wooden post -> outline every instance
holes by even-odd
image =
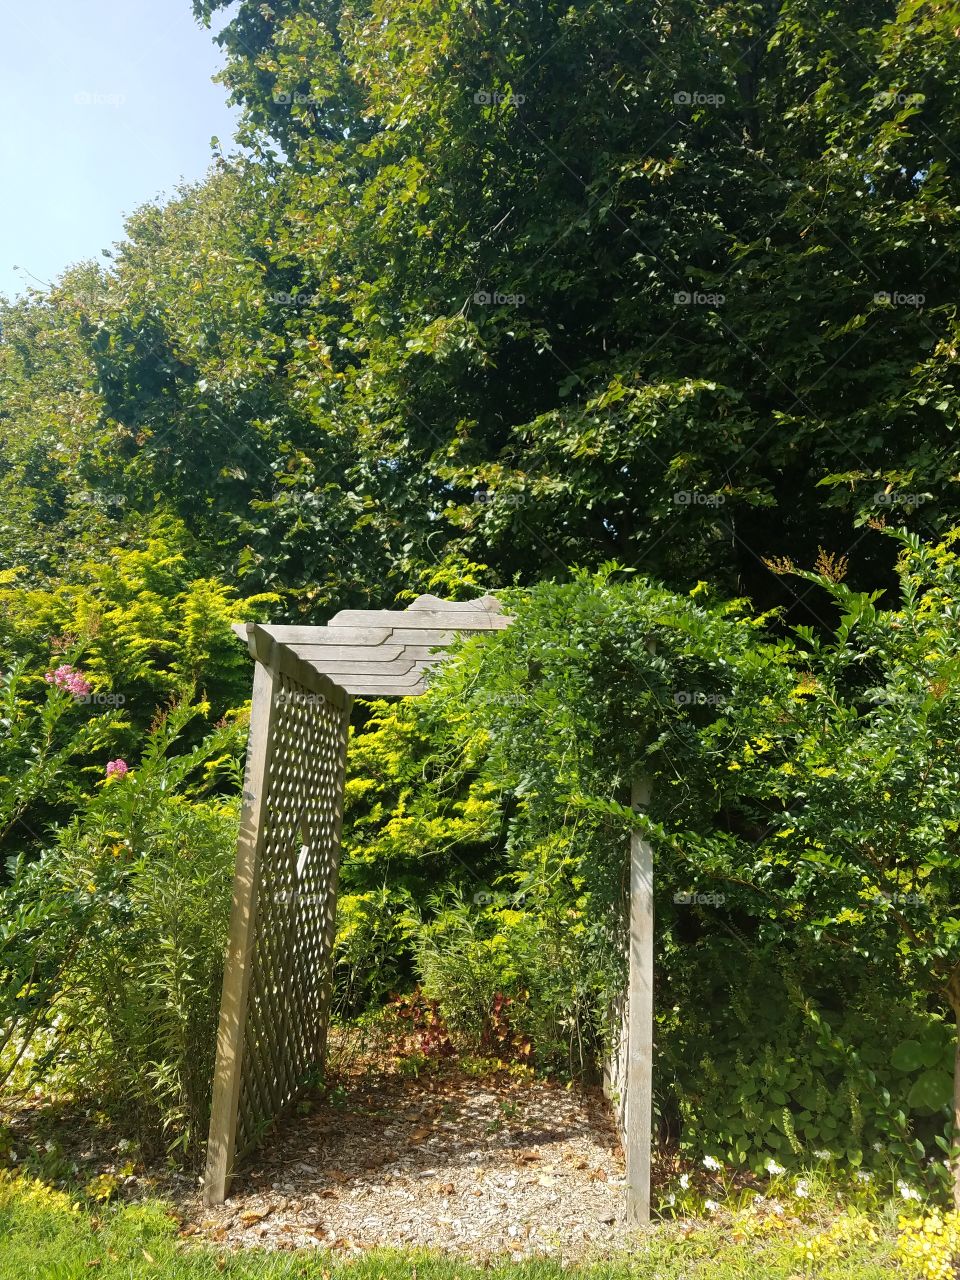
[[[653,853],[651,844],[633,831],[630,845],[629,956],[626,1102],[625,1111],[625,1133],[627,1220],[632,1225],[646,1225],[650,1222],[651,1200],[650,1182],[652,1133],[653,1003],[654,911],[653,906]],[[632,783],[631,804],[635,811],[647,808],[652,786],[647,778],[637,778]]]
[[[334,954],[336,935],[336,917],[339,877],[346,769],[353,698],[348,695],[342,712],[340,750],[335,786],[336,806],[331,845],[331,864],[329,872],[325,924],[322,942],[322,954],[324,958],[324,972],[320,1006],[321,1034],[319,1049],[319,1063],[325,1067],[334,982]]]
[[[208,1207],[224,1203],[232,1173],[236,1136],[244,1038],[256,926],[260,863],[263,849],[265,804],[276,712],[275,694],[279,684],[274,670],[258,660],[255,670],[243,795],[226,960],[224,972],[212,1104],[203,1193],[204,1204]]]

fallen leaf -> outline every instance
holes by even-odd
[[[252,1226],[264,1220],[269,1215],[269,1210],[261,1212],[259,1211],[249,1211],[239,1214],[239,1220],[245,1226]]]
[[[416,1143],[422,1142],[431,1135],[432,1131],[430,1128],[419,1128],[414,1130],[413,1130],[409,1136],[409,1141]]]

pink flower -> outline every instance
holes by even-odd
[[[112,776],[122,777],[128,773],[129,767],[125,760],[118,758],[107,763],[105,772],[108,778]]]
[[[45,680],[60,689],[65,690],[78,700],[85,698],[92,690],[92,685],[85,679],[81,673],[68,664],[63,664],[53,671],[45,674]]]

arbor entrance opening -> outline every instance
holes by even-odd
[[[493,595],[469,602],[449,602],[426,594],[403,610],[344,610],[323,626],[270,626],[251,624],[236,628],[255,660],[250,728],[220,1015],[204,1191],[207,1206],[224,1202],[237,1163],[256,1146],[269,1127],[309,1088],[324,1061],[332,991],[332,969],[346,754],[353,697],[412,696],[426,691],[425,674],[459,633],[502,630],[512,623]],[[640,1222],[649,1217],[650,1073],[652,1046],[652,877],[645,873],[650,848],[635,837],[631,843],[630,981],[621,1043],[611,1055],[608,1073],[627,1159],[628,1214]]]

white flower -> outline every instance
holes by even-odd
[[[897,1182],[897,1188],[902,1198],[909,1201],[920,1201],[921,1197],[920,1193],[901,1180]]]
[[[690,1182],[690,1175],[685,1173],[679,1177],[679,1184],[682,1190],[687,1190]]]
[[[704,1207],[708,1213],[713,1213],[717,1211],[719,1207],[718,1203],[711,1199],[706,1199],[704,1202]]]
[[[831,1152],[828,1150],[815,1150],[813,1153],[814,1157],[819,1160],[826,1160],[831,1158]]]
[[[863,1170],[858,1170],[856,1173],[856,1177],[860,1182],[865,1183],[872,1181],[872,1175],[870,1172]]]
[[[783,1205],[776,1199],[771,1199],[768,1206],[771,1212],[778,1216],[782,1216],[784,1213]]]
[[[796,1184],[795,1189],[795,1193],[798,1198],[807,1198],[809,1194],[809,1182],[805,1179],[800,1179]]]
[[[707,1155],[703,1160],[703,1166],[710,1171],[717,1171],[721,1168],[721,1164],[714,1157]]]
[[[765,1164],[765,1167],[768,1173],[772,1176],[777,1176],[782,1174],[785,1172],[785,1168],[777,1163],[773,1158],[768,1158]]]

